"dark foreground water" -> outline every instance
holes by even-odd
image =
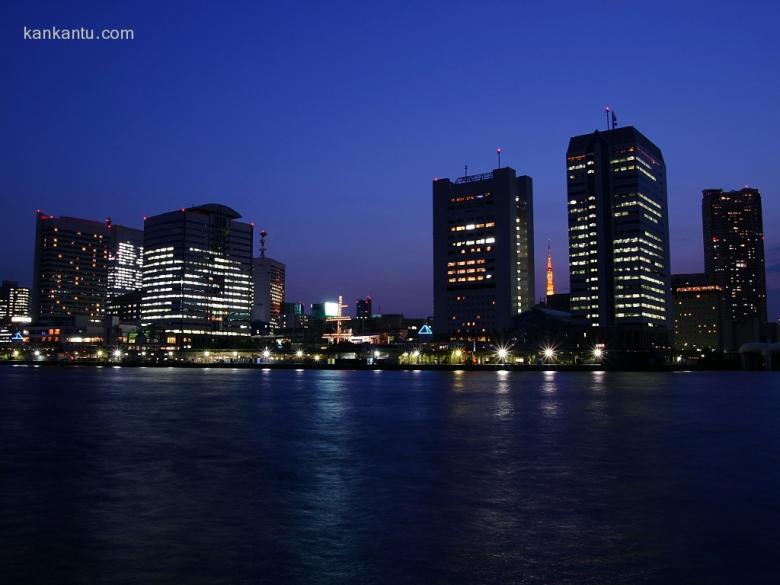
[[[772,373],[688,373],[666,374],[575,373],[300,371],[57,368],[0,366],[0,582],[25,584],[372,583],[470,584],[489,583],[780,583],[780,376]]]

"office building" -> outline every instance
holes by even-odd
[[[141,311],[142,326],[152,329],[160,343],[187,347],[197,338],[217,339],[232,336],[248,336],[250,332],[250,313],[252,302],[252,255],[253,225],[238,221],[240,214],[226,206],[217,204],[207,204],[170,212],[147,218],[144,223],[143,280]]]
[[[673,275],[672,280],[673,313],[674,321],[674,346],[677,351],[721,350],[724,345],[724,332],[722,328],[724,313],[724,295],[721,286],[709,280],[706,274],[702,273]]]
[[[761,196],[757,189],[745,188],[737,191],[726,192],[719,189],[703,190],[702,208],[705,266],[706,277],[723,288],[726,302],[726,316],[734,321],[756,320],[760,325],[767,322],[767,300]]]
[[[112,223],[110,219],[100,222],[77,218],[49,216],[39,211],[37,215],[34,282],[31,294],[32,315],[36,323],[44,325],[78,325],[82,327],[99,324],[106,313],[109,299],[139,289],[141,284],[142,243],[143,231]]]
[[[293,329],[297,327],[303,327],[306,323],[306,317],[303,303],[299,302],[284,302],[282,305],[281,328],[284,329]]]
[[[143,230],[136,229],[113,224],[109,218],[106,222],[110,232],[107,297],[110,299],[136,291],[140,291],[142,284],[143,252]]]
[[[371,318],[372,314],[372,298],[369,296],[363,299],[358,299],[355,304],[356,309],[355,313],[357,319],[367,319]]]
[[[264,229],[260,235],[260,257],[253,259],[253,303],[251,313],[252,322],[268,324],[269,331],[275,331],[281,326],[282,306],[284,302],[286,270],[284,264],[266,256],[265,240],[267,233]]]
[[[11,324],[22,325],[31,323],[30,296],[30,289],[26,287],[20,287],[18,282],[5,280],[0,286],[0,324]]]
[[[45,325],[69,325],[78,322],[82,324],[99,324],[104,314],[107,292],[111,231],[108,222],[97,222],[78,218],[50,216],[38,211],[36,221],[36,237],[35,260],[31,300],[34,323]]]
[[[567,175],[571,310],[575,318],[591,326],[611,330],[626,349],[663,345],[671,329],[671,308],[668,216],[665,163],[660,149],[634,127],[624,127],[571,138],[567,152]]]
[[[463,176],[453,181],[446,178],[433,181],[434,261],[434,334],[442,340],[493,342],[509,330],[513,316],[533,306],[535,294],[534,269],[532,179],[527,176],[517,176],[514,169],[505,166],[484,174]]]
[[[142,290],[135,290],[120,295],[110,296],[107,301],[107,314],[117,319],[118,323],[125,324],[140,324],[141,319]]]

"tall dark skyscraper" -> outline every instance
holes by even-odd
[[[671,309],[668,216],[665,163],[660,149],[634,127],[624,127],[607,131],[572,137],[567,152],[567,167],[571,308],[573,314],[595,327],[616,328],[621,331],[660,332],[660,340],[671,331]],[[655,339],[656,335],[633,337],[633,343],[641,344],[643,339]]]
[[[725,192],[719,189],[703,190],[702,209],[705,265],[705,270],[709,279],[721,286],[725,294],[726,310],[729,318],[736,321],[757,318],[762,323],[767,322],[767,301],[761,196],[757,189],[745,188],[737,191]]]
[[[434,334],[439,338],[460,341],[491,341],[509,331],[513,317],[534,304],[535,291],[534,272],[534,248],[532,179],[527,176],[517,176],[514,169],[505,166],[488,173],[461,177],[456,180],[436,179],[433,184],[434,256]]]
[[[141,316],[142,325],[152,328],[160,334],[161,343],[187,347],[195,336],[218,337],[250,335],[250,312],[252,300],[252,250],[253,228],[251,224],[237,221],[241,216],[235,211],[220,204],[207,204],[170,212],[147,218],[144,225],[144,259]]]
[[[33,322],[46,325],[72,324],[78,317],[92,323],[99,323],[104,313],[104,304],[106,299],[110,232],[105,223],[67,217],[55,217],[38,212],[36,223],[36,243],[32,295]]]
[[[101,222],[69,217],[56,217],[37,212],[36,241],[32,310],[34,322],[45,325],[71,325],[79,321],[83,324],[98,324],[106,313],[109,298],[140,289],[141,261],[143,231],[111,223],[110,219]]]
[[[36,242],[32,297],[32,316],[35,323],[46,325],[73,325],[77,320],[85,324],[99,324],[104,314],[107,294],[111,231],[109,222],[100,222],[68,217],[54,217],[38,211],[36,219]]]

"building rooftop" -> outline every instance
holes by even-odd
[[[593,141],[597,139],[601,139],[612,145],[640,143],[648,149],[652,155],[656,156],[659,160],[663,160],[663,156],[660,150],[653,142],[637,129],[632,126],[625,126],[610,130],[596,130],[591,133],[575,136],[570,139],[569,146],[567,152],[574,152],[586,150]]]
[[[210,203],[191,207],[187,211],[202,211],[207,213],[223,215],[232,219],[239,219],[241,216],[238,212],[231,208],[221,204]]]

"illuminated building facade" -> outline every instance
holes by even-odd
[[[261,231],[260,256],[253,261],[253,303],[251,313],[252,322],[259,322],[268,324],[273,332],[281,327],[282,308],[284,304],[286,269],[284,264],[273,259],[266,257],[265,239],[267,232]]]
[[[456,180],[438,179],[433,182],[434,251],[434,332],[438,337],[455,341],[493,341],[510,329],[512,317],[533,306],[535,293],[534,270],[532,179],[527,176],[517,176],[515,169],[504,167],[485,174],[465,176]]]
[[[632,126],[572,137],[567,150],[567,180],[571,310],[575,318],[594,327],[615,328],[627,346],[663,341],[671,331],[671,308],[668,216],[665,163],[660,149]]]
[[[285,290],[285,264],[269,258],[255,258],[253,268],[254,290],[254,299],[252,309],[252,321],[258,321],[269,323],[274,330],[280,326]]]
[[[703,191],[702,208],[705,266],[707,277],[713,282],[721,286],[725,294],[727,317],[735,321],[756,319],[763,325],[767,320],[767,301],[761,196],[757,189],[745,188],[737,191],[725,192],[719,189]]]
[[[111,233],[110,223],[75,218],[50,216],[38,211],[36,222],[36,241],[33,282],[31,298],[33,319],[36,324],[68,325],[78,321],[95,324],[99,323],[104,315],[107,291]]]
[[[674,348],[679,351],[721,350],[724,345],[722,322],[724,314],[724,296],[721,286],[710,281],[705,273],[672,275],[672,289],[674,324]]]
[[[107,297],[109,301],[114,297],[121,296],[134,291],[140,291],[142,284],[143,252],[143,230],[131,228],[113,224],[109,218],[106,222],[110,230],[108,277]]]
[[[7,324],[28,324],[31,322],[30,299],[30,289],[25,287],[20,287],[16,281],[3,281],[0,287],[0,323]]]
[[[162,343],[187,347],[194,338],[202,336],[213,338],[233,336],[248,336],[250,332],[250,313],[252,302],[252,250],[253,228],[251,224],[237,221],[241,216],[235,211],[223,205],[208,204],[170,212],[147,218],[144,224],[143,277],[141,312],[142,325],[153,329]]]

